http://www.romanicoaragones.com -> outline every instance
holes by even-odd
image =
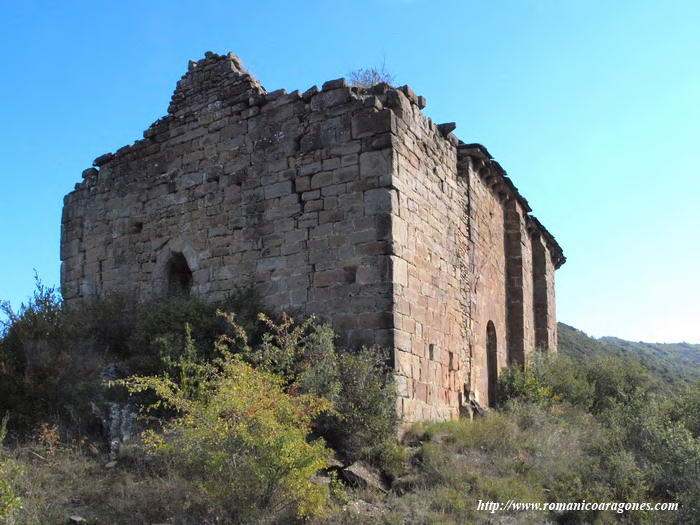
[[[487,500],[488,501],[478,500],[477,507],[477,511],[487,511],[493,514],[497,512],[526,511],[530,510],[539,511],[551,511],[555,512],[576,511],[609,511],[619,513],[634,511],[677,511],[679,503],[670,502],[663,503],[641,502],[589,502],[585,500],[577,502],[519,502],[512,500],[502,502]]]

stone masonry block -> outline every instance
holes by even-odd
[[[389,213],[392,209],[392,195],[391,190],[384,188],[376,188],[364,192],[364,199],[365,211],[367,215],[371,215],[379,213]]]
[[[408,285],[408,267],[407,262],[403,259],[399,257],[395,256],[390,256],[391,265],[392,269],[392,278],[395,283],[404,287]]]
[[[405,377],[410,378],[412,377],[412,355],[408,352],[401,350],[395,342],[394,360],[395,364],[395,368],[398,374]]]
[[[270,185],[265,188],[265,199],[271,199],[277,197],[288,195],[292,192],[292,182],[288,180],[274,184]]]
[[[357,269],[356,281],[360,284],[366,284],[379,282],[383,281],[385,277],[381,268],[379,268],[374,264],[362,264]]]
[[[391,175],[393,172],[392,158],[393,159],[393,152],[389,150],[381,150],[362,153],[360,156],[360,174],[363,178],[372,177],[381,177],[387,175]]]
[[[307,191],[311,188],[310,181],[310,177],[306,176],[308,177],[300,177],[295,180],[295,190],[298,192],[302,192]]]
[[[311,189],[317,189],[331,184],[333,179],[333,172],[321,172],[316,174],[311,177]]]
[[[352,119],[352,135],[353,139],[357,139],[388,132],[395,133],[397,132],[396,116],[392,110],[387,109],[378,112],[372,111],[359,113]]]

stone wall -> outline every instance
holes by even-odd
[[[457,172],[456,139],[452,136],[447,137],[421,113],[419,100],[408,87],[391,97],[399,126],[395,149],[396,167],[391,185],[397,195],[396,205],[392,210],[392,226],[396,267],[403,269],[394,275],[395,327],[394,338],[401,411],[405,420],[444,419],[458,416],[459,402],[469,365],[467,347],[469,324],[469,306],[466,291],[468,272],[467,182]]]
[[[454,124],[436,125],[421,112],[427,102],[409,89],[380,84],[368,89],[349,87],[343,79],[326,82],[320,90],[267,92],[242,67],[237,56],[207,53],[178,83],[166,116],[153,124],[135,144],[98,158],[65,200],[61,244],[63,294],[68,305],[113,291],[141,300],[185,291],[209,300],[222,299],[237,286],[253,285],[271,310],[316,315],[331,322],[345,345],[376,344],[393,348],[399,398],[397,409],[405,421],[455,418],[470,397],[484,405],[494,403],[493,389],[499,370],[511,361],[523,363],[536,345],[555,349],[554,270],[565,260],[555,240],[530,213],[529,205],[483,146],[463,144],[452,133]]]
[[[96,167],[84,172],[85,180],[66,198],[63,218],[62,267],[63,292],[68,303],[111,290],[143,299],[168,293],[169,270],[174,257],[182,253],[191,273],[191,293],[213,300],[221,299],[236,286],[254,284],[267,303],[277,309],[305,314],[314,312],[330,318],[349,343],[391,343],[392,292],[389,250],[391,229],[388,184],[390,145],[385,136],[391,130],[393,113],[364,105],[368,97],[347,86],[344,80],[327,82],[321,90],[268,93],[241,67],[237,57],[212,55],[190,66],[190,70],[178,84],[167,115],[145,131],[143,140],[95,160]]]
[[[499,370],[510,363],[525,364],[536,348],[556,350],[556,325],[554,283],[554,272],[565,260],[561,249],[551,235],[538,220],[529,214],[531,210],[527,202],[519,193],[505,172],[483,146],[472,144],[459,144],[458,151],[460,174],[469,178],[469,228],[472,282],[470,308],[471,329],[469,335],[470,360],[473,364],[470,370],[468,385],[477,401],[485,405],[494,404],[495,384]],[[494,328],[490,333],[495,347],[491,356],[489,350],[489,323]]]
[[[469,181],[470,219],[470,233],[472,248],[472,272],[475,276],[472,291],[473,300],[472,311],[472,346],[473,364],[471,390],[475,393],[476,400],[485,406],[492,405],[495,400],[493,385],[489,396],[489,365],[499,370],[508,364],[507,341],[506,291],[506,265],[504,221],[505,217],[504,202],[506,195],[493,190],[485,178],[479,175],[474,162],[469,155],[474,153],[472,148],[464,147],[459,149],[461,156],[465,159],[462,169]],[[495,363],[488,361],[493,361],[493,355],[487,355],[489,322],[494,324],[496,347]]]

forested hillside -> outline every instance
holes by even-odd
[[[654,376],[668,384],[672,384],[679,380],[692,382],[700,378],[700,344],[691,344],[683,342],[670,344],[637,342],[629,341],[615,337],[592,338],[576,328],[563,323],[558,323],[558,340],[560,353],[578,360],[593,357],[613,356],[631,359],[637,361]]]

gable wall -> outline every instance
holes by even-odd
[[[253,284],[271,309],[305,314],[314,312],[331,321],[348,343],[391,343],[392,293],[388,255],[390,230],[388,191],[381,186],[386,184],[390,143],[381,135],[391,131],[392,121],[372,108],[365,108],[362,99],[343,82],[329,82],[321,92],[266,94],[259,84],[240,68],[236,58],[213,55],[194,65],[178,85],[168,115],[146,131],[145,139],[96,161],[100,169],[85,170],[85,180],[66,198],[63,218],[62,267],[63,294],[68,303],[108,292],[120,292],[142,300],[165,294],[167,263],[173,253],[183,253],[193,273],[192,293],[211,300],[222,299],[237,286]]]

